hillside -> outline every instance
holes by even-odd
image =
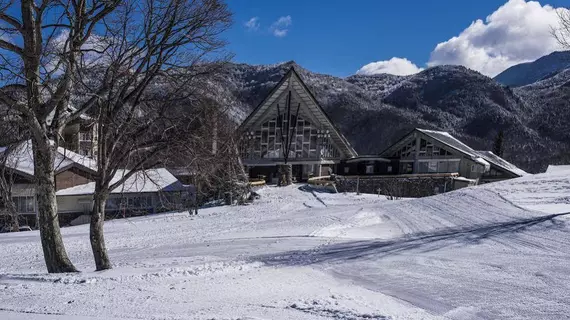
[[[527,85],[547,78],[566,68],[570,67],[570,51],[563,51],[559,52],[554,52],[548,55],[542,57],[532,62],[524,63],[513,66],[507,69],[495,77],[494,79],[500,83],[508,86],[515,87]]]
[[[311,72],[292,62],[282,64],[255,66],[244,64],[230,64],[228,74],[221,86],[228,95],[223,98],[232,105],[238,123],[246,117],[269,92],[291,66],[296,68],[325,110],[360,154],[379,153],[414,127],[447,130],[477,149],[490,149],[498,130],[504,130],[506,138],[506,159],[530,172],[543,171],[550,162],[559,160],[570,148],[568,140],[560,139],[560,131],[552,130],[545,115],[553,110],[536,106],[542,103],[532,94],[510,89],[479,73],[463,67],[453,66],[434,67],[411,76],[376,75],[372,76],[356,75],[345,79]],[[570,122],[570,118],[565,115],[558,120]]]

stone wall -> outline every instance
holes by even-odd
[[[453,190],[455,189],[453,176],[449,175],[443,176],[431,176],[427,175],[411,176],[405,176],[399,175],[397,176],[335,176],[335,182],[338,192],[356,192],[374,194],[379,194],[396,197],[422,197],[429,196]]]

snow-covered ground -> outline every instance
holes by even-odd
[[[421,199],[392,201],[374,195],[332,194],[304,191],[298,186],[283,188],[268,187],[260,191],[262,198],[251,206],[231,206],[203,209],[197,218],[178,213],[106,222],[106,240],[115,269],[103,272],[94,272],[88,239],[88,226],[81,226],[61,229],[70,258],[83,272],[78,274],[50,275],[45,273],[37,231],[0,235],[0,319],[307,319],[570,319],[570,217],[560,213],[570,212],[570,176],[567,172],[535,175]]]

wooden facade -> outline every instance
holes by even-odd
[[[265,99],[248,117],[239,128],[240,140],[240,153],[243,163],[247,168],[251,179],[263,176],[269,182],[273,182],[277,177],[277,164],[291,164],[293,168],[293,175],[296,181],[305,180],[311,176],[318,176],[324,173],[330,173],[341,160],[353,157],[357,155],[346,139],[334,125],[295,70],[291,68]]]
[[[379,156],[359,156],[341,161],[337,169],[337,175],[353,175],[364,176],[377,175],[381,176],[402,175],[423,175],[454,174],[464,179],[471,180],[475,183],[484,183],[520,177],[526,173],[489,151],[476,151],[455,138],[446,132],[420,129],[414,129],[380,154]]]

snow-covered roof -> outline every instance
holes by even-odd
[[[512,164],[490,151],[477,151],[473,149],[457,139],[447,132],[422,129],[416,129],[419,131],[429,136],[434,139],[439,141],[471,157],[471,159],[483,165],[487,168],[492,164],[502,169],[519,176],[527,175],[528,173]]]
[[[6,163],[7,167],[28,175],[34,175],[34,160],[31,140],[27,140],[18,145],[8,156]],[[65,170],[70,167],[76,165],[87,171],[95,172],[97,167],[95,160],[66,149],[62,147],[58,147],[55,155],[54,168],[56,172]],[[4,152],[7,148],[1,148],[0,152]]]
[[[76,112],[78,110],[70,103],[68,103],[68,106],[63,115],[60,115],[63,117],[68,116]],[[52,122],[55,115],[55,109],[53,109],[48,115],[46,118],[46,123],[50,126]],[[84,120],[92,120],[92,118],[87,115],[83,113],[79,115],[79,119]]]
[[[375,161],[390,162],[390,160],[383,157],[381,157],[377,155],[358,155],[360,156],[353,157],[349,159],[346,161],[347,163],[363,161]]]
[[[475,179],[470,179],[463,177],[454,177],[451,179],[465,182],[469,182],[474,183],[478,181]]]
[[[570,174],[570,165],[549,165],[547,168],[546,172],[549,173],[566,173]]]
[[[512,164],[507,161],[499,156],[490,151],[477,151],[481,156],[483,158],[494,165],[500,168],[519,176],[523,176],[528,175],[528,173]]]
[[[447,132],[422,129],[416,129],[416,130],[425,134],[436,140],[437,140],[463,153],[468,156],[470,156],[473,160],[477,161],[476,159],[481,157],[476,151],[459,140],[457,139]]]
[[[180,191],[185,190],[185,186],[179,181],[165,168],[157,168],[138,172],[130,177],[121,185],[120,185],[110,193],[150,193],[162,191],[166,192],[171,191]],[[59,190],[56,194],[58,196],[81,195],[89,195],[94,193],[95,186],[95,182],[91,182],[89,183],[80,185],[69,188]],[[123,170],[118,170],[112,180],[111,184],[115,183],[127,174],[130,171],[125,169]]]

